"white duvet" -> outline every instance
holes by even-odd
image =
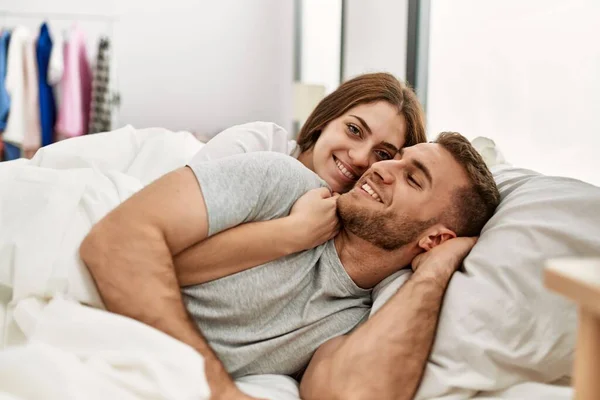
[[[67,140],[40,150],[31,161],[21,160],[0,164],[0,347],[0,399],[109,399],[208,399],[209,391],[204,377],[202,357],[191,348],[154,329],[133,320],[103,311],[103,305],[88,273],[77,255],[79,244],[92,225],[113,208],[145,185],[167,172],[184,165],[203,146],[190,133],[157,129],[135,130],[130,126],[112,132]],[[488,381],[471,371],[458,374],[449,369],[442,373],[432,373],[437,367],[431,362],[420,390],[420,398],[464,399],[473,397],[484,388],[488,390],[481,398],[519,399],[524,398],[565,399],[573,395],[570,388],[522,381],[494,392]],[[289,377],[267,375],[242,378],[237,381],[239,388],[256,397],[283,400],[299,400],[297,384]],[[390,295],[403,281],[399,279],[381,289]],[[444,331],[437,334],[443,344]]]
[[[106,312],[89,274],[77,255],[79,244],[92,225],[125,199],[161,175],[185,164],[203,146],[190,133],[155,129],[137,130],[127,127],[110,133],[71,139],[40,150],[31,161],[19,160],[0,164],[0,339],[0,398],[23,399],[209,399],[209,392],[204,376],[203,358],[191,348],[156,330],[131,319]],[[254,396],[273,399],[298,399],[297,385],[290,378],[269,376],[246,377],[237,382],[241,389]]]

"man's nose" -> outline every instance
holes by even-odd
[[[403,160],[387,160],[374,163],[371,167],[376,174],[380,176],[384,184],[389,184],[393,183],[396,178],[396,175],[403,169],[405,164]]]

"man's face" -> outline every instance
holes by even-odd
[[[404,149],[399,160],[382,161],[374,164],[362,176],[351,191],[341,196],[338,201],[338,211],[345,229],[375,245],[386,250],[394,250],[419,239],[427,229],[437,223],[439,219],[450,207],[454,190],[468,185],[466,173],[450,153],[439,144],[431,143],[423,143]]]

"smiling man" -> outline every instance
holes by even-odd
[[[97,224],[82,244],[81,255],[93,276],[108,310],[138,319],[165,332],[194,347],[206,360],[206,374],[214,399],[247,399],[235,386],[231,377],[268,373],[298,376],[304,372],[301,388],[303,399],[356,398],[411,398],[418,386],[433,340],[442,297],[449,279],[475,241],[456,236],[476,236],[498,205],[499,193],[485,164],[466,139],[458,134],[446,133],[434,143],[421,144],[405,149],[401,159],[374,163],[351,191],[339,197],[338,208],[343,227],[335,238],[318,247],[298,253],[213,281],[179,289],[177,279],[183,272],[175,269],[173,257],[208,237],[242,223],[284,217],[300,196],[312,188],[325,187],[324,181],[293,158],[274,153],[252,153],[191,165],[164,176],[123,203]],[[410,263],[416,272],[406,285],[368,322],[372,286]]]

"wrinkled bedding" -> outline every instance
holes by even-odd
[[[32,159],[0,163],[0,347],[0,398],[91,399],[208,399],[209,393],[204,374],[202,357],[191,348],[152,328],[130,319],[106,312],[90,276],[78,256],[79,244],[92,225],[135,192],[162,175],[185,164],[204,145],[187,132],[172,132],[158,128],[137,130],[130,126],[111,132],[67,140],[42,149]],[[440,331],[417,398],[464,399],[519,399],[526,398],[563,399],[572,398],[572,388],[549,383],[567,373],[572,356],[575,312],[571,306],[542,290],[540,281],[520,289],[533,290],[536,297],[534,312],[551,312],[546,319],[540,318],[540,328],[553,329],[541,354],[528,347],[525,336],[512,343],[508,333],[517,331],[517,324],[503,335],[498,324],[475,326],[467,321],[483,308],[513,304],[524,299],[503,285],[503,276],[510,276],[518,281],[528,272],[531,280],[539,275],[542,265],[536,262],[524,272],[519,258],[512,257],[513,265],[500,265],[509,273],[498,277],[494,263],[501,252],[487,259],[483,246],[494,244],[493,232],[501,238],[505,228],[500,215],[493,222],[498,225],[488,227],[489,239],[482,238],[465,263],[466,270],[458,274],[450,285],[440,323]],[[266,375],[241,378],[237,383],[242,390],[257,397],[282,400],[299,400],[297,383],[288,377]],[[374,312],[410,277],[410,272],[402,271],[375,288]],[[503,199],[515,195],[523,178],[508,174],[504,185]],[[497,342],[483,341],[480,347],[473,345],[495,328]],[[529,196],[534,196],[536,183],[545,189],[555,183],[542,180],[530,184]],[[585,187],[587,199],[597,199],[595,189]],[[533,253],[540,241],[529,237],[527,243]],[[518,323],[525,314],[514,309],[512,321]],[[574,199],[565,198],[562,207],[572,207]],[[534,330],[529,337],[535,338],[545,332]],[[471,354],[460,349],[467,344],[473,350]],[[468,310],[469,304],[480,304],[479,309]],[[553,360],[552,369],[546,368],[545,360]],[[570,188],[579,186],[569,181],[565,185]],[[477,298],[476,293],[487,296],[488,300]],[[550,317],[564,318],[553,323]],[[515,348],[502,348],[505,343]],[[519,362],[525,369],[515,368]]]

